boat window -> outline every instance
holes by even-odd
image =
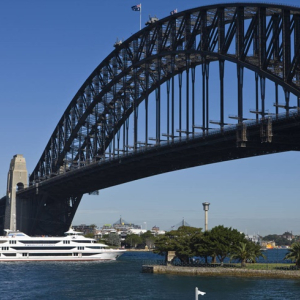
[[[10,239],[9,244],[16,244],[16,241],[15,240],[11,240]]]
[[[9,247],[2,247],[2,250],[9,250]]]
[[[78,250],[84,250],[84,247],[78,246],[80,247],[77,247]]]
[[[9,240],[0,240],[0,243],[4,243],[8,241]]]
[[[58,243],[61,241],[59,240],[23,240],[18,242],[21,242],[25,244],[53,244]]]
[[[62,256],[72,256],[72,253],[29,253],[29,256],[55,256],[53,257]]]
[[[78,243],[91,243],[91,241],[87,240],[73,240],[73,242]]]
[[[35,247],[31,246],[26,247],[20,246],[22,247],[18,246],[15,246],[11,247],[11,249],[18,250],[70,250],[74,248],[75,247],[68,247],[64,246],[60,247],[56,246],[50,247],[38,247],[40,246]]]
[[[22,233],[9,233],[8,236],[12,237],[19,236],[26,236]]]

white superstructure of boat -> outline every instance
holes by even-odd
[[[3,261],[77,261],[110,260],[115,260],[126,251],[125,250],[115,249],[110,249],[106,244],[97,243],[95,239],[84,237],[82,233],[71,229],[66,232],[64,237],[50,237],[46,236],[34,237],[29,236],[22,232],[6,230],[6,236],[0,236],[0,262]]]

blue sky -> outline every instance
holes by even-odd
[[[0,104],[0,135],[1,143],[0,166],[0,197],[6,194],[6,179],[10,161],[14,154],[24,154],[29,174],[33,170],[59,119],[77,91],[89,75],[104,58],[113,50],[113,45],[117,39],[126,39],[139,29],[139,13],[132,11],[130,7],[140,1],[118,0],[111,1],[101,0],[54,0],[50,1],[24,0],[0,1]],[[193,226],[204,227],[204,215],[201,202],[210,202],[209,221],[209,228],[220,224],[233,227],[250,234],[282,233],[287,230],[300,235],[299,202],[299,153],[292,152],[220,163],[202,167],[198,167],[157,176],[102,190],[99,196],[84,196],[76,215],[73,224],[94,223],[99,226],[116,221],[120,215],[127,221],[149,228],[155,225],[167,229],[184,219]],[[225,1],[160,0],[142,1],[142,25],[146,22],[149,15],[163,18],[176,8],[180,11],[195,7]],[[296,5],[298,1],[288,1],[287,4]],[[274,0],[271,3],[283,2]]]

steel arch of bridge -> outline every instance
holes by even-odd
[[[254,112],[256,120],[267,118],[265,107],[265,82],[267,78],[284,89],[285,103],[281,106],[276,95],[275,111],[276,115],[282,107],[288,116],[290,108],[290,92],[298,98],[297,107],[299,107],[300,89],[300,71],[299,67],[300,53],[300,8],[282,5],[257,3],[231,3],[200,7],[184,11],[152,23],[122,43],[116,43],[115,48],[96,68],[81,87],[65,111],[54,131],[39,161],[30,177],[30,185],[35,184],[66,171],[79,168],[92,162],[104,160],[108,157],[134,152],[141,145],[138,140],[138,108],[141,102],[145,101],[145,139],[142,147],[150,147],[148,132],[149,115],[147,109],[150,94],[155,91],[156,106],[155,119],[155,145],[162,141],[161,124],[161,85],[167,82],[168,114],[168,128],[165,136],[170,143],[176,139],[176,134],[191,138],[197,127],[194,121],[194,93],[195,67],[201,64],[202,80],[202,124],[198,127],[205,135],[209,129],[209,105],[208,88],[209,66],[211,62],[218,61],[219,65],[220,99],[220,119],[217,123],[222,131],[226,126],[224,115],[224,62],[229,61],[237,64],[238,89],[236,122],[241,125],[245,119],[243,113],[243,79],[244,67],[255,72],[256,87],[260,84],[261,94],[260,100],[256,99],[256,106]],[[186,74],[185,91],[186,105],[185,109],[186,115],[182,118],[180,109],[178,124],[174,125],[174,77],[178,75],[179,81],[180,107],[182,106],[182,72]],[[133,143],[129,145],[128,119],[133,116]],[[182,119],[186,124],[182,126]]]
[[[255,71],[262,84],[266,77],[285,89],[285,110],[289,110],[289,92],[299,96],[300,22],[300,8],[278,5],[246,3],[226,4],[201,7],[185,11],[158,21],[140,31],[121,44],[117,44],[115,49],[93,72],[79,90],[64,113],[53,133],[30,179],[31,183],[41,181],[59,173],[62,168],[72,169],[85,165],[92,161],[104,159],[106,150],[113,143],[109,151],[111,156],[116,154],[115,137],[123,125],[124,131],[123,139],[128,140],[128,132],[126,132],[126,121],[133,112],[136,125],[138,106],[142,101],[148,101],[149,94],[155,90],[158,101],[156,112],[156,143],[160,143],[161,138],[160,125],[160,85],[173,79],[175,75],[190,71],[193,82],[195,66],[202,65],[203,79],[207,81],[209,62],[218,60],[220,65],[220,84],[223,85],[224,61],[230,61],[237,64],[237,71],[240,77],[237,122],[243,123],[243,104],[242,89],[243,67]],[[208,130],[208,98],[203,103],[203,131]],[[219,124],[222,129],[225,125],[222,109],[224,96],[221,91],[220,100],[220,119]],[[189,125],[189,116],[187,116],[185,132],[179,129],[187,135],[194,132],[194,124]],[[263,98],[261,108],[256,107],[257,116],[265,117]],[[134,126],[133,152],[138,145],[136,126]],[[173,140],[175,136],[173,123],[167,134]],[[122,152],[133,151],[124,140]],[[228,51],[235,42],[235,54]],[[248,55],[250,46],[254,47],[252,55]],[[147,127],[145,145],[148,144]],[[249,21],[246,28],[245,20]],[[187,74],[187,86],[189,79]]]

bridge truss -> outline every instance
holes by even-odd
[[[115,43],[115,48],[96,68],[81,87],[63,114],[30,178],[30,188],[18,195],[27,201],[27,210],[31,212],[33,222],[25,226],[28,232],[62,232],[71,222],[83,194],[106,186],[101,182],[90,179],[91,184],[84,188],[68,185],[69,192],[62,188],[44,193],[41,187],[58,178],[67,178],[66,174],[78,174],[92,165],[105,165],[113,159],[139,158],[140,153],[151,153],[164,146],[172,148],[182,142],[190,145],[217,132],[220,140],[234,127],[234,136],[234,158],[255,155],[237,150],[247,148],[250,132],[246,129],[249,121],[257,134],[255,142],[271,144],[266,151],[254,150],[260,154],[298,149],[289,135],[289,143],[292,147],[281,144],[273,147],[273,123],[282,124],[282,112],[285,120],[297,120],[300,106],[300,8],[274,4],[254,3],[231,3],[200,7],[184,11],[152,23],[123,42]],[[213,162],[212,157],[206,160],[204,156],[195,161],[191,159],[183,164],[164,168],[168,171]],[[230,154],[223,153],[217,161],[232,159]],[[56,230],[50,229],[51,220],[56,216]],[[273,87],[271,93],[266,93],[266,86],[269,82]],[[160,172],[153,169],[146,177]],[[126,174],[134,180],[142,177]],[[182,148],[181,156],[188,153]],[[118,177],[117,168],[113,176]],[[46,209],[52,202],[52,209]],[[116,182],[123,181],[116,177]],[[43,218],[43,225],[38,225]]]

